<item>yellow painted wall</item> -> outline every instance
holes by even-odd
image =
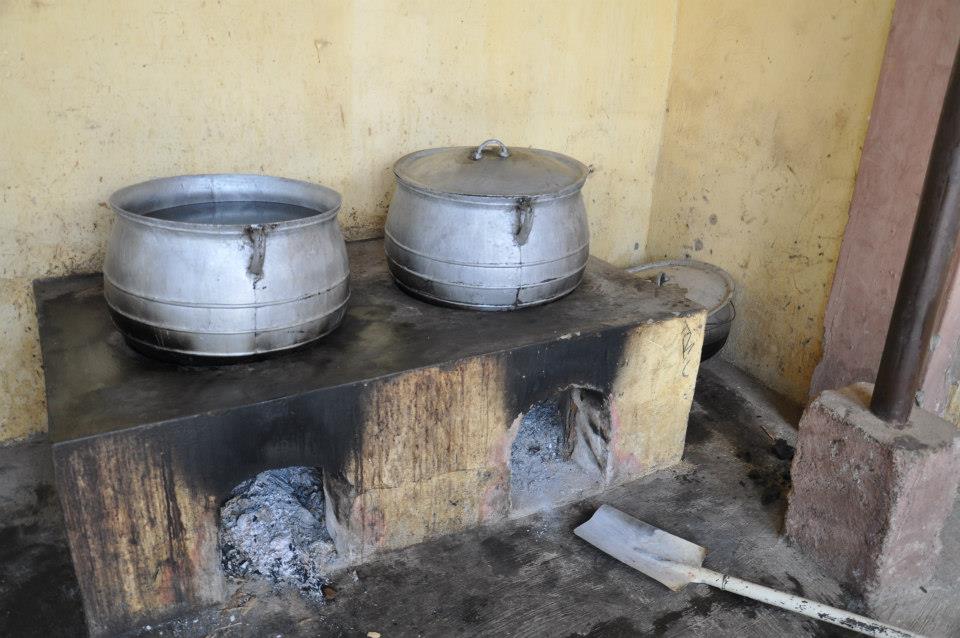
[[[46,428],[31,279],[100,269],[111,215],[102,202],[118,187],[152,177],[193,172],[253,171],[318,181],[340,190],[344,197],[342,224],[352,238],[379,234],[392,191],[391,163],[406,152],[438,145],[473,144],[495,135],[509,143],[563,150],[596,168],[585,189],[591,212],[593,253],[623,264],[637,259],[645,238],[666,102],[676,15],[676,2],[553,0],[284,1],[0,0],[0,441],[19,438]]]
[[[736,299],[739,316],[725,356],[772,386],[802,400],[819,354],[823,315],[892,10],[892,0],[799,2],[675,0],[545,0],[287,1],[240,0],[148,2],[0,0],[0,442],[44,431],[45,421],[31,279],[99,269],[112,214],[101,203],[118,187],[152,177],[190,172],[249,171],[320,181],[344,193],[343,226],[352,239],[379,234],[392,191],[391,162],[408,151],[439,145],[474,143],[491,136],[570,153],[596,169],[586,187],[594,254],[619,264],[689,254],[729,269],[741,287]]]
[[[727,1],[687,0],[680,1],[668,104],[646,252],[649,259],[690,256],[728,269],[740,287],[734,301],[739,314],[723,356],[778,390],[804,403],[813,370],[820,357],[824,312],[844,228],[891,17],[894,0],[774,2],[766,0]]]

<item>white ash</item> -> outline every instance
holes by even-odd
[[[337,553],[325,523],[322,475],[318,468],[290,467],[265,471],[237,486],[221,510],[220,543],[222,566],[228,575],[238,577],[258,574],[272,581],[277,588],[293,587],[309,598],[319,602],[324,600],[323,588],[330,583],[325,574]]]
[[[567,421],[567,401],[571,400],[568,391],[556,397],[534,405],[522,420],[511,448],[510,467],[510,496],[512,515],[517,516],[555,507],[560,504],[579,500],[597,492],[603,484],[604,477],[600,468],[580,464],[573,458],[582,456],[577,448],[583,446],[580,437],[571,437],[571,428]]]
[[[525,474],[529,471],[541,467],[546,463],[565,460],[565,428],[562,420],[559,397],[533,405],[523,418],[511,448],[511,469],[514,474]]]

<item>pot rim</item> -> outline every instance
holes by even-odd
[[[335,219],[341,208],[343,200],[338,192],[326,186],[305,181],[259,174],[241,173],[205,173],[163,177],[141,182],[119,189],[109,196],[107,203],[117,216],[142,225],[164,229],[213,234],[225,234],[242,233],[250,227],[269,226],[273,232],[294,229]],[[265,223],[212,224],[148,218],[147,213],[181,205],[217,202],[235,202],[256,201],[296,205],[316,211],[316,215],[310,215],[296,219]],[[233,195],[244,186],[249,196]],[[136,206],[139,197],[144,203],[138,211]]]

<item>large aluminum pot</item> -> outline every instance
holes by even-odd
[[[415,152],[400,159],[393,168],[398,182],[386,221],[385,248],[391,272],[402,289],[418,297],[440,304],[484,310],[507,310],[550,302],[573,291],[581,281],[589,251],[589,232],[581,188],[589,172],[587,167],[569,156],[538,149],[509,149],[499,140],[489,140],[477,147],[438,148]]]
[[[336,220],[341,203],[340,195],[327,187],[298,181],[258,175],[221,174],[180,176],[149,181],[119,190],[108,201],[116,216],[104,266],[104,293],[115,322],[131,346],[148,354],[178,361],[204,363],[248,357],[303,345],[333,330],[342,320],[349,295],[349,270],[345,243]]]

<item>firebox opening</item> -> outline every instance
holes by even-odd
[[[222,567],[227,575],[237,578],[245,578],[256,575],[266,578],[278,589],[295,588],[308,598],[321,603],[324,599],[324,587],[329,585],[328,573],[337,557],[333,539],[327,527],[322,472],[318,467],[287,467],[265,471],[237,486],[221,509],[219,541]]]
[[[524,415],[511,448],[510,463],[510,497],[512,514],[521,515],[579,500],[597,492],[609,482],[612,471],[610,444],[611,430],[609,404],[602,392],[582,387],[571,387],[542,402],[536,404]]]

